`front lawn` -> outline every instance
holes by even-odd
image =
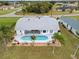
[[[70,57],[74,49],[74,46],[77,44],[79,44],[79,42],[78,38],[77,38],[72,34],[60,25],[60,28],[63,35],[65,39],[65,45],[64,45],[61,47],[56,47],[55,50],[55,55],[52,54],[52,51],[53,47],[48,47],[50,46],[44,47],[31,47],[33,46],[27,47],[21,47],[23,46],[19,47],[20,46],[16,47],[18,46],[13,46],[8,48],[7,51],[2,51],[0,54],[0,58],[3,59],[71,59],[71,57]],[[77,53],[77,57],[79,58],[79,53]],[[1,47],[0,50],[2,49]]]
[[[0,24],[9,25],[15,23],[16,23],[16,21],[20,18],[18,17],[0,17]]]
[[[6,10],[0,10],[0,15],[9,14],[7,13],[12,13],[12,12],[17,10],[21,8],[22,7],[18,7],[18,8]]]
[[[0,15],[2,15],[10,13],[16,10],[13,10],[15,9],[11,10],[0,10]]]

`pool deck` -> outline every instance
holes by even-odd
[[[60,47],[61,45],[61,43],[57,40],[56,39],[55,43],[23,43],[15,42],[13,41],[6,45],[9,47],[12,46],[53,46]]]

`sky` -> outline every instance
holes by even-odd
[[[0,0],[1,1],[79,1],[79,0]]]

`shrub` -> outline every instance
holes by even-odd
[[[64,44],[64,39],[62,35],[58,33],[55,33],[53,37],[54,38],[58,40],[63,44]]]
[[[52,8],[52,4],[47,2],[41,2],[37,3],[33,3],[29,5],[31,6],[28,6],[24,5],[27,7],[24,9],[28,11],[26,12],[30,12],[39,13],[37,14],[42,13],[46,13]]]

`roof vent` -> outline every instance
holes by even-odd
[[[39,17],[38,17],[39,19],[41,18]]]
[[[30,19],[27,20],[30,21]]]

